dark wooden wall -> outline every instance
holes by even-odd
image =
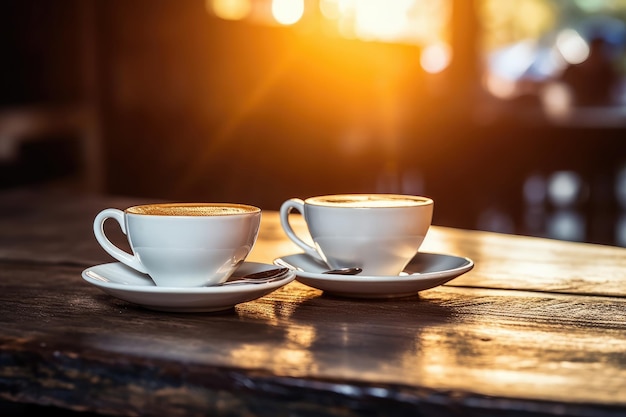
[[[621,212],[612,190],[617,172],[626,157],[623,126],[563,127],[523,117],[527,108],[497,103],[497,113],[485,115],[480,110],[493,104],[480,89],[472,52],[460,55],[448,72],[431,76],[420,71],[418,47],[347,40],[286,28],[219,20],[206,12],[203,0],[93,1],[93,42],[97,64],[97,99],[100,112],[107,192],[159,199],[244,201],[274,210],[288,197],[343,192],[399,192],[427,194],[436,200],[435,224],[478,229],[481,216],[491,209],[505,213],[513,223],[499,230],[530,235],[544,232],[527,228],[522,188],[527,176],[538,173],[547,176],[560,169],[578,172],[589,188],[588,198],[575,207],[586,220],[585,241],[615,243],[615,224]],[[37,11],[36,18],[55,16],[64,6],[69,12],[46,23],[49,27],[62,29],[48,43],[31,46],[32,36],[25,34],[17,44],[4,40],[4,45],[21,63],[3,79],[5,106],[34,95],[13,85],[12,76],[46,85],[38,91],[54,90],[62,100],[64,92],[71,95],[81,77],[72,45],[85,34],[71,15],[76,2],[64,0],[51,7],[46,2],[30,1],[4,4],[5,11],[22,3]],[[479,26],[473,21],[464,21],[467,9],[454,15],[453,24],[463,30],[452,39],[470,52]],[[66,71],[66,77],[49,84],[50,75]]]

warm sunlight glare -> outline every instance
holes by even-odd
[[[302,17],[304,13],[304,0],[272,0],[272,14],[278,23],[285,25],[291,25],[299,21]]]
[[[340,16],[340,4],[339,0],[320,0],[319,6],[321,14],[327,19],[332,20],[337,20]]]
[[[438,73],[447,68],[451,60],[451,50],[450,46],[444,43],[435,44],[427,46],[423,51],[420,58],[420,64],[425,71],[432,74]]]
[[[508,99],[512,98],[516,95],[517,91],[516,85],[515,81],[497,75],[492,73],[489,73],[484,76],[483,83],[484,87],[494,96],[503,99]]]
[[[572,93],[570,87],[560,82],[551,82],[542,89],[540,97],[543,109],[546,115],[554,120],[565,119],[571,114],[572,106]]]
[[[326,19],[336,21],[339,31],[344,37],[353,38],[369,41],[395,42],[420,44],[433,43],[441,39],[443,29],[448,16],[448,2],[441,0],[396,0],[392,2],[384,0],[321,0],[319,4],[321,15]]]
[[[559,51],[565,60],[570,64],[578,64],[583,62],[588,58],[590,50],[588,44],[582,36],[576,31],[571,29],[567,29],[559,32],[557,39],[556,44]]]
[[[412,1],[396,1],[391,3],[384,0],[363,0],[360,2],[356,3],[356,18],[355,31],[358,37],[362,39],[393,40],[407,25],[408,8],[412,5]]]
[[[318,19],[321,26],[329,33],[335,33],[345,38],[366,41],[423,45],[434,45],[448,41],[448,25],[451,11],[450,0],[272,0],[265,0],[258,2],[251,0],[206,0],[207,10],[216,16],[224,19],[235,20],[247,18],[258,22],[272,25],[276,23],[287,26],[292,25],[304,19],[308,22]],[[435,72],[441,71],[440,66],[444,65],[446,51],[440,48],[429,51],[427,66]],[[269,13],[258,13],[262,10]]]
[[[483,34],[483,40],[486,50],[492,51],[520,41],[526,39],[537,39],[554,28],[558,20],[556,8],[551,6],[553,2],[541,0],[518,0],[514,1],[504,0],[481,0],[480,4],[481,23],[484,27]]]
[[[251,10],[251,0],[206,0],[207,8],[211,11],[218,17],[227,20],[240,20],[246,18],[249,14]]]

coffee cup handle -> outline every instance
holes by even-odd
[[[98,242],[105,251],[114,258],[126,265],[142,273],[147,274],[148,272],[136,255],[132,255],[114,245],[107,237],[104,230],[104,224],[107,219],[113,219],[118,223],[123,233],[127,236],[127,232],[124,212],[118,209],[109,208],[98,213],[94,220],[93,229],[95,237]]]
[[[325,262],[314,247],[305,242],[297,236],[289,222],[289,216],[292,210],[299,211],[304,217],[304,201],[297,198],[291,198],[283,203],[280,208],[280,220],[283,229],[289,238],[309,255],[315,259]]]

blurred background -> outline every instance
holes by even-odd
[[[83,191],[172,200],[238,201],[276,210],[286,198],[348,192],[420,193],[436,199],[434,224],[445,226],[626,246],[626,0],[5,0],[0,3],[0,190],[30,185],[74,187]]]

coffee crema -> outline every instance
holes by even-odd
[[[222,216],[248,214],[260,212],[260,209],[256,207],[242,204],[230,203],[160,203],[156,204],[150,204],[130,207],[126,209],[126,212],[132,214],[160,216]]]
[[[380,208],[403,207],[411,207],[432,204],[432,200],[426,197],[402,195],[390,194],[346,194],[344,195],[333,195],[313,197],[306,200],[307,204],[323,206],[359,208]]]

